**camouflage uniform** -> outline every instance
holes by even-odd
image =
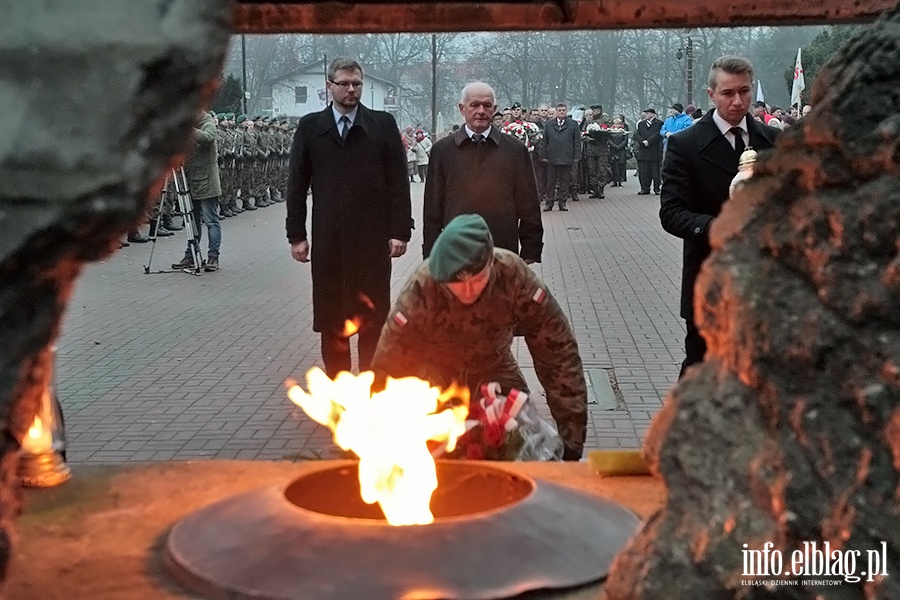
[[[609,181],[608,172],[609,155],[608,142],[611,134],[605,130],[588,132],[585,138],[585,158],[587,162],[588,181],[587,186],[592,193],[592,197],[604,197],[604,188]]]
[[[261,125],[256,129],[257,137],[257,141],[256,160],[254,161],[255,177],[255,184],[252,190],[258,207],[264,207],[269,205],[268,197],[270,170],[270,147],[272,144],[272,137],[265,122],[260,121]]]
[[[241,162],[239,179],[241,192],[242,208],[249,210],[256,210],[255,206],[251,203],[255,184],[255,175],[254,170],[255,156],[257,149],[257,134],[254,128],[250,127],[245,127],[241,140],[239,153]]]
[[[494,249],[494,260],[489,283],[477,301],[469,307],[460,303],[444,284],[436,282],[430,273],[427,261],[423,263],[404,286],[383,329],[371,368],[380,376],[416,376],[444,389],[454,381],[466,384],[470,390],[478,390],[483,382],[498,381],[505,392],[512,388],[527,390],[527,385],[511,351],[512,335],[517,328],[524,334],[538,377],[546,391],[548,405],[565,445],[565,459],[576,459],[581,456],[586,435],[587,413],[587,395],[585,379],[575,337],[560,307],[541,281],[519,257],[507,250]]]

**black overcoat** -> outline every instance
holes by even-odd
[[[287,190],[287,238],[292,243],[307,240],[307,191],[312,185],[312,218],[311,257],[313,302],[313,329],[318,332],[343,328],[345,320],[360,317],[364,327],[382,327],[390,306],[390,272],[389,239],[409,241],[412,226],[410,194],[405,152],[396,122],[388,112],[370,110],[359,104],[358,114],[344,142],[339,135],[331,106],[320,112],[307,115],[300,120],[292,142]]]
[[[662,146],[660,133],[663,122],[655,117],[648,123],[645,119],[638,122],[633,139],[635,157],[639,161],[654,161],[658,162],[662,160]],[[645,140],[649,143],[645,147],[641,142]]]
[[[476,213],[484,218],[490,229],[495,247],[503,248],[520,255],[524,259],[540,262],[543,244],[543,230],[538,191],[528,149],[521,141],[492,127],[488,137],[480,146],[470,140],[464,126],[453,135],[442,138],[433,146],[425,185],[423,212],[423,257],[428,258],[436,239],[447,224],[458,215]]]
[[[738,170],[738,156],[728,139],[722,134],[712,117],[712,109],[691,126],[669,137],[662,173],[660,220],[663,227],[668,233],[683,239],[683,267],[680,311],[683,318],[693,320],[693,303],[695,282],[702,263],[710,255],[709,234],[710,223],[720,212],[729,195],[729,186]],[[751,146],[758,151],[772,148],[780,130],[762,124],[747,116],[747,125]]]

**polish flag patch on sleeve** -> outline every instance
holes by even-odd
[[[534,293],[532,298],[536,303],[541,304],[543,303],[546,297],[546,291],[542,287],[538,287]]]
[[[408,319],[405,315],[398,311],[394,315],[393,320],[400,328],[404,327],[408,323]]]

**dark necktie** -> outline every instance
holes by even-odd
[[[564,121],[562,120],[558,120],[558,128],[562,128],[564,123]]]
[[[341,125],[341,136],[342,140],[346,140],[346,138],[350,129],[350,122],[349,118],[344,114],[339,120]]]
[[[484,140],[485,138],[483,134],[479,133],[476,133],[472,135],[472,140],[476,145],[480,145]]]
[[[743,130],[739,127],[733,127],[729,130],[735,137],[735,141],[734,146],[736,155],[737,155],[739,159],[745,148],[745,143],[743,137]]]

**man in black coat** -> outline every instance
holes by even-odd
[[[449,222],[461,214],[478,214],[487,222],[496,246],[518,254],[528,263],[540,262],[543,243],[543,230],[537,186],[527,147],[515,137],[503,133],[490,122],[497,108],[494,90],[484,82],[474,82],[463,87],[459,108],[466,124],[454,134],[443,138],[434,144],[429,162],[424,195],[423,222],[423,256],[427,259],[438,236]]]
[[[655,109],[647,108],[642,112],[641,119],[637,125],[634,140],[635,155],[637,162],[640,187],[639,195],[649,195],[652,184],[655,195],[660,193],[660,164],[662,160],[662,145],[660,133],[663,122],[657,118]]]
[[[555,110],[555,118],[549,119],[545,124],[542,142],[548,166],[547,185],[547,196],[544,211],[552,211],[554,200],[558,203],[560,211],[567,211],[566,202],[570,192],[573,164],[581,159],[582,145],[581,131],[577,122],[567,115],[567,105],[563,103],[558,103]]]
[[[668,138],[668,146],[663,171],[660,217],[663,228],[671,234],[683,239],[683,265],[680,314],[686,320],[685,357],[679,379],[687,367],[703,360],[707,345],[694,324],[694,285],[702,263],[710,253],[709,232],[710,223],[720,212],[729,195],[729,186],[737,172],[740,153],[749,145],[758,151],[772,148],[779,130],[762,124],[748,117],[753,81],[753,67],[746,59],[734,56],[725,56],[716,60],[711,67],[708,94],[715,107],[688,128]]]
[[[286,230],[293,258],[301,262],[312,262],[313,330],[321,333],[322,353],[326,373],[333,378],[340,372],[351,368],[349,337],[358,326],[359,371],[368,370],[390,305],[391,259],[404,255],[411,231],[411,203],[405,152],[396,122],[389,113],[368,109],[359,102],[363,84],[363,69],[357,61],[339,57],[329,65],[326,86],[334,102],[323,111],[304,116],[298,124],[291,149],[287,194]],[[306,228],[307,191],[312,184],[312,236],[315,246],[311,254]]]

